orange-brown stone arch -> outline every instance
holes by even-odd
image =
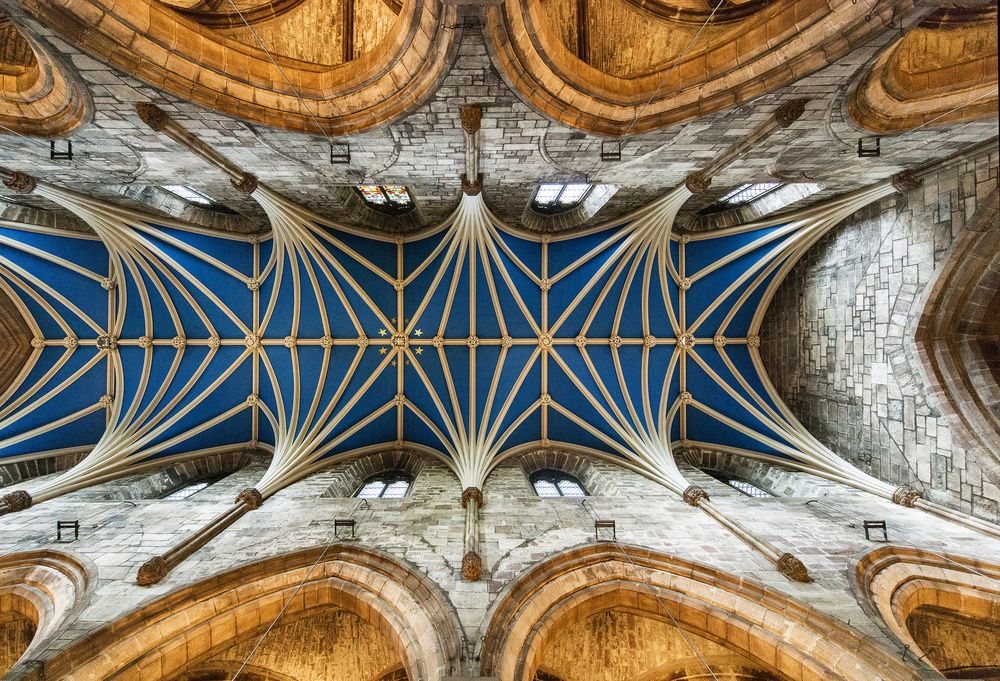
[[[910,659],[929,664],[949,678],[969,678],[992,679],[1000,678],[1000,565],[967,557],[941,554],[909,547],[883,546],[854,560],[854,584],[863,606],[885,624],[885,628],[904,645]]]
[[[852,84],[847,103],[849,114],[856,123],[871,131],[885,133],[911,129],[925,124],[942,125],[996,114],[998,110],[997,80],[997,2],[981,7],[950,7],[937,10],[887,49]]]
[[[225,573],[177,591],[123,617],[45,663],[46,675],[68,681],[96,678],[113,678],[117,681],[173,679],[213,659],[239,641],[263,634],[288,602],[279,622],[289,623],[332,608],[349,612],[377,629],[394,646],[409,679],[435,680],[447,674],[459,651],[457,616],[442,590],[415,569],[383,553],[352,546],[335,545],[326,550],[318,548],[263,560]]]
[[[91,118],[93,107],[88,91],[80,79],[60,61],[51,55],[40,43],[27,33],[8,15],[0,11],[0,124],[9,130],[0,130],[0,134],[14,133],[42,137],[53,137],[69,134]]]
[[[279,71],[266,53],[255,44],[245,44],[188,19],[169,6],[152,0],[132,0],[118,3],[104,0],[25,0],[23,10],[105,62],[180,97],[247,120],[296,131],[319,135],[318,123],[326,134],[333,136],[362,131],[402,115],[428,96],[442,77],[455,41],[456,8],[436,0],[413,0],[402,7],[394,31],[370,51],[349,62],[330,66],[274,55]]]
[[[505,0],[502,5],[487,8],[491,52],[502,75],[527,102],[544,114],[570,125],[596,134],[617,135],[647,131],[707,114],[774,90],[827,65],[882,28],[888,18],[875,14],[866,23],[867,5],[847,3],[830,4],[819,0],[777,0],[772,3],[752,3],[753,12],[710,24],[668,78],[664,79],[687,43],[671,41],[670,51],[649,60],[650,68],[632,74],[615,74],[581,60],[546,12],[540,0]],[[644,25],[661,28],[666,35],[690,30],[692,36],[699,27],[679,18],[632,7],[635,3],[627,3],[629,10],[647,12]],[[647,35],[621,36],[623,46],[630,40],[647,40]],[[909,1],[895,7],[897,15],[914,7]]]
[[[920,676],[892,653],[877,646],[856,631],[804,603],[751,580],[707,566],[637,547],[626,547],[627,557],[617,545],[603,543],[568,550],[528,571],[504,590],[487,615],[488,624],[482,654],[482,675],[499,677],[503,681],[531,681],[538,668],[541,654],[554,635],[582,614],[616,608],[670,621],[663,607],[684,630],[715,642],[748,659],[771,676],[792,681],[819,678],[844,681],[880,678],[886,681],[916,681]]]

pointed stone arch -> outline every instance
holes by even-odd
[[[860,633],[802,602],[759,583],[708,566],[639,547],[602,543],[570,549],[541,563],[510,584],[499,596],[485,618],[488,623],[482,654],[482,674],[510,681],[531,681],[539,665],[542,651],[562,627],[587,615],[603,611],[622,610],[671,623],[663,607],[683,629],[728,648],[774,676],[792,681],[821,677],[846,681],[873,678],[914,681],[921,677],[894,654],[874,644]]]

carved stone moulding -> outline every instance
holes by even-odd
[[[250,510],[255,510],[261,506],[264,500],[261,492],[254,488],[246,488],[237,495],[235,502],[237,504],[243,503],[247,505]]]
[[[136,111],[140,119],[144,123],[156,132],[162,131],[170,120],[169,115],[157,106],[149,102],[140,102],[136,104]]]
[[[474,487],[467,487],[462,494],[461,501],[463,508],[466,507],[469,500],[475,500],[481,509],[484,505],[484,499],[482,491],[478,488]]]
[[[37,179],[24,173],[14,171],[10,178],[4,181],[4,185],[9,189],[19,194],[30,194],[37,188]]]
[[[477,553],[470,551],[463,556],[462,565],[462,576],[465,581],[479,581],[482,575],[482,559]]]
[[[137,575],[137,584],[141,586],[149,586],[157,583],[163,579],[169,572],[169,568],[165,560],[160,556],[154,556],[145,562],[140,568]]]
[[[479,131],[481,124],[482,111],[480,107],[476,106],[466,106],[461,111],[461,121],[463,130],[469,134],[474,134]]]
[[[695,485],[691,485],[684,490],[683,497],[684,502],[693,507],[697,507],[700,500],[704,499],[709,502],[710,498],[707,492],[701,487]]]
[[[791,580],[801,582],[809,582],[810,580],[806,566],[797,558],[789,553],[784,553],[779,559],[777,563],[777,568],[780,573]]]
[[[892,500],[896,504],[912,508],[915,506],[917,500],[922,498],[922,493],[906,486],[901,486],[894,491]]]
[[[473,196],[479,195],[482,191],[483,187],[483,174],[479,173],[475,181],[471,182],[468,180],[465,173],[461,174],[462,190],[466,195]]]
[[[24,510],[31,507],[32,503],[32,497],[26,490],[15,490],[0,497],[0,503],[5,504],[10,512],[16,512]]]

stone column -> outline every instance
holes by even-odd
[[[482,189],[482,175],[479,171],[479,132],[481,125],[481,109],[477,106],[466,106],[461,111],[461,119],[465,144],[465,172],[461,175],[463,191],[469,195],[478,195]]]
[[[228,159],[172,120],[167,113],[158,107],[148,102],[139,102],[136,106],[136,110],[141,120],[153,130],[164,134],[210,164],[226,173],[230,178],[232,184],[238,191],[250,195],[257,189],[258,181],[256,176],[241,169]]]
[[[753,147],[766,139],[779,129],[787,128],[803,114],[808,100],[801,99],[787,101],[778,108],[772,116],[756,127],[738,142],[716,157],[705,167],[701,170],[690,174],[685,180],[686,187],[693,193],[699,193],[707,190],[711,183],[712,177],[747,153]]]
[[[464,553],[462,563],[462,575],[464,580],[474,582],[480,580],[482,573],[482,559],[479,552],[479,536],[478,519],[479,509],[484,505],[483,495],[480,489],[473,487],[469,487],[463,491],[461,502],[466,511],[464,543]]]
[[[706,490],[692,484],[684,491],[683,498],[686,503],[703,510],[738,537],[763,555],[774,564],[782,575],[791,580],[801,582],[807,582],[811,581],[806,567],[800,560],[790,553],[781,551],[769,542],[756,536],[742,524],[729,518],[719,509],[712,504]]]
[[[252,487],[242,491],[235,500],[235,506],[215,518],[195,534],[190,536],[160,556],[155,556],[144,563],[140,568],[137,575],[137,585],[146,586],[158,583],[175,567],[230,526],[249,511],[259,508],[264,501],[260,492]]]

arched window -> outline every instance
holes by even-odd
[[[719,204],[727,204],[731,206],[744,204],[757,199],[781,187],[782,183],[757,183],[755,184],[744,184],[724,196],[719,200]]]
[[[377,474],[368,479],[360,489],[355,496],[364,499],[395,499],[404,497],[408,492],[414,479],[407,473],[400,471],[390,471]]]
[[[356,189],[368,207],[383,213],[396,214],[408,212],[414,208],[414,203],[406,187],[401,185],[358,185]]]
[[[534,210],[545,213],[558,213],[572,208],[581,203],[591,188],[591,184],[543,184],[538,187],[532,200],[531,206]]]
[[[189,187],[181,185],[163,185],[162,188],[189,203],[194,204],[199,206],[210,207],[214,206],[216,202],[208,196]]]
[[[718,480],[727,484],[746,495],[755,498],[772,498],[774,495],[744,480],[727,474],[713,471],[705,471]]]
[[[182,500],[190,497],[208,487],[211,483],[211,481],[201,481],[186,485],[164,496],[163,499],[170,500]]]
[[[583,497],[587,494],[579,480],[563,472],[555,470],[541,470],[532,474],[529,479],[538,497]]]

